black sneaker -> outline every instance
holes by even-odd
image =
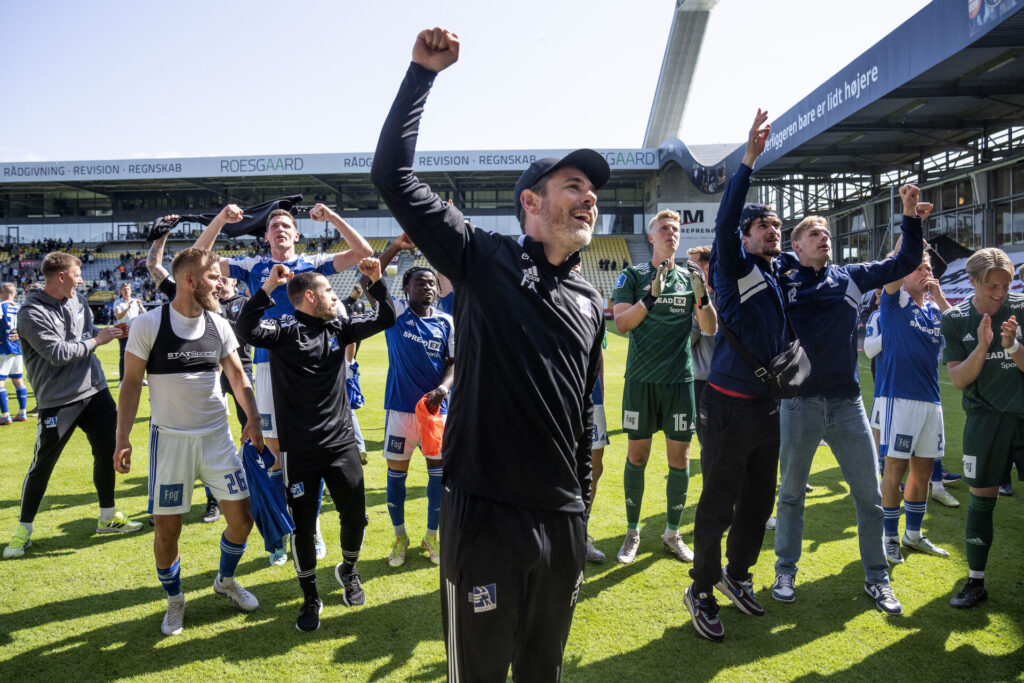
[[[723,569],[721,580],[716,584],[716,588],[727,596],[743,613],[753,616],[764,616],[763,606],[756,600],[752,587],[752,578],[750,573],[744,581],[738,581],[729,576],[727,571]]]
[[[303,604],[296,622],[296,628],[303,632],[310,632],[318,630],[320,626],[320,615],[323,609],[323,604],[321,599],[315,595],[307,595]]]
[[[684,603],[690,615],[692,624],[700,636],[719,643],[724,639],[724,628],[718,616],[719,607],[713,595],[709,593],[694,594],[692,583],[684,592]]]
[[[964,586],[954,597],[950,599],[950,605],[955,608],[964,609],[973,607],[987,599],[987,591],[983,583],[968,581]]]
[[[202,520],[205,523],[212,523],[217,521],[221,518],[219,506],[216,500],[207,500],[206,508]]]
[[[1008,497],[1013,495],[1013,490],[1011,481],[1008,478],[1004,483],[1000,485],[999,490],[999,495]]]
[[[359,574],[353,570],[343,573],[342,566],[343,563],[338,563],[335,569],[335,577],[344,589],[342,598],[345,606],[357,606],[365,604],[365,594],[361,585],[361,578]]]
[[[879,583],[865,583],[864,588],[866,593],[875,600],[877,608],[886,615],[891,616],[897,616],[902,614],[902,605],[895,595],[890,583]]]

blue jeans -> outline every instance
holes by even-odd
[[[875,449],[862,401],[859,396],[851,399],[813,397],[782,400],[780,423],[781,432],[780,449],[781,482],[777,505],[777,523],[775,535],[776,574],[795,575],[801,553],[805,491],[814,454],[822,438],[831,447],[855,502],[861,559],[868,583],[888,583],[887,563],[883,545],[883,515]]]

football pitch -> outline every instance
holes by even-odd
[[[91,480],[92,459],[85,436],[77,432],[55,469],[35,523],[31,546],[23,559],[0,561],[0,669],[5,680],[260,680],[437,681],[446,675],[437,569],[414,545],[403,568],[391,569],[386,560],[393,537],[385,499],[385,465],[381,458],[386,351],[382,334],[363,342],[358,358],[366,404],[358,413],[371,458],[365,470],[369,522],[358,567],[368,599],[363,607],[345,608],[332,569],[341,559],[338,516],[326,497],[321,519],[329,553],[317,569],[324,606],[320,631],[301,634],[294,625],[302,600],[293,564],[271,567],[255,529],[236,576],[261,601],[259,610],[245,615],[212,590],[223,523],[202,524],[204,494],[198,485],[180,539],[182,586],[188,601],[183,635],[166,638],[159,632],[166,601],[155,574],[151,526],[124,538],[96,534],[97,501]],[[614,558],[625,530],[622,476],[627,441],[621,430],[620,403],[628,339],[610,328],[606,353],[607,411],[611,441],[589,528],[608,561],[588,567],[564,658],[564,681],[843,680],[1022,680],[1024,663],[1024,484],[1012,498],[1001,497],[995,512],[995,542],[987,566],[988,601],[970,611],[953,610],[947,601],[966,577],[964,525],[968,495],[963,483],[948,488],[962,503],[956,510],[931,502],[923,526],[928,536],[952,555],[943,559],[905,550],[906,562],[892,570],[893,586],[905,609],[902,617],[886,618],[864,592],[853,503],[829,448],[819,447],[811,474],[796,603],[786,605],[772,601],[768,590],[774,578],[773,532],[767,531],[753,586],[767,613],[762,619],[743,615],[719,595],[726,640],[716,644],[697,637],[681,599],[690,568],[665,553],[659,539],[665,523],[665,443],[657,438],[647,472],[639,554],[632,565],[619,565]],[[32,456],[36,425],[34,420],[0,428],[0,543],[5,544],[16,525],[22,481]],[[117,480],[117,505],[135,520],[146,520],[148,389],[144,389],[133,437],[133,471]],[[963,419],[959,395],[942,372],[946,429],[946,468],[959,473]],[[416,454],[409,474],[405,521],[414,544],[422,535],[426,516],[424,460]],[[693,440],[689,494],[680,531],[692,546],[693,516],[702,485],[697,442]],[[117,344],[112,342],[98,351],[109,379],[117,377]],[[871,378],[861,357],[864,396],[871,396]],[[107,382],[117,399],[116,379]]]

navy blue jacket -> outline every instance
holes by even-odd
[[[796,333],[812,365],[812,372],[797,394],[803,397],[852,398],[860,395],[857,367],[857,321],[862,294],[904,277],[920,266],[923,250],[920,218],[904,216],[902,224],[903,236],[900,251],[894,256],[881,261],[840,266],[829,264],[816,273],[813,267],[801,266],[796,255],[786,253],[776,259],[787,310]]]
[[[715,348],[707,381],[718,387],[748,395],[761,397],[769,395],[767,385],[755,376],[753,370],[736,351],[720,328],[724,324],[758,360],[765,364],[781,352],[789,341],[784,320],[782,295],[772,262],[746,252],[742,244],[739,220],[750,184],[751,168],[741,164],[726,186],[716,219],[715,236],[710,259],[710,283],[716,294],[720,327],[715,340]]]

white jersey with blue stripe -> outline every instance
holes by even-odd
[[[262,288],[275,264],[284,264],[293,273],[315,271],[326,276],[336,273],[333,264],[333,254],[320,254],[310,255],[302,254],[291,260],[285,261],[277,261],[268,256],[237,257],[229,260],[229,276],[245,282],[251,294]],[[280,285],[272,293],[273,306],[264,312],[262,319],[275,319],[294,313],[294,309],[287,296],[287,285]],[[253,363],[269,362],[268,350],[256,347],[254,351]]]
[[[11,335],[16,332],[17,324],[17,314],[21,306],[13,301],[0,303],[0,355],[20,355],[22,352],[19,340],[10,338]]]
[[[941,403],[938,380],[938,369],[939,359],[944,342],[941,332],[941,311],[933,301],[926,301],[919,307],[902,287],[895,295],[883,292],[880,305],[880,324],[882,332],[882,349],[876,367],[877,396],[923,401],[937,404]]]
[[[417,402],[426,394],[439,386],[444,376],[446,358],[454,358],[454,324],[451,316],[434,307],[432,316],[420,317],[411,308],[405,299],[396,302],[396,323],[385,331],[389,362],[385,393],[385,409],[413,414]],[[441,405],[441,413],[446,415],[448,403],[446,398]]]

